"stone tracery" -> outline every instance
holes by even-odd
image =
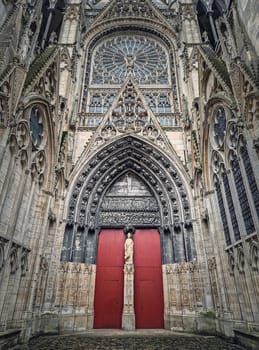
[[[167,53],[162,45],[150,38],[136,35],[133,36],[125,35],[107,39],[97,47],[93,59],[94,63],[91,84],[120,84],[124,82],[130,65],[131,67],[133,77],[136,82],[140,84],[169,84],[169,73]]]

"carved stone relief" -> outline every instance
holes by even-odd
[[[99,223],[102,225],[112,225],[116,224],[125,225],[129,224],[136,225],[160,225],[160,217],[158,205],[156,200],[150,192],[150,191],[143,182],[134,175],[128,172],[124,177],[120,178],[112,187],[105,196],[102,201],[99,217]]]
[[[96,243],[95,236],[101,227],[123,227],[128,224],[137,226],[156,227],[163,226],[162,234],[169,236],[163,241],[172,251],[171,234],[179,236],[175,243],[179,261],[183,259],[191,260],[195,254],[195,250],[192,235],[192,225],[189,200],[180,176],[166,156],[144,142],[133,137],[125,137],[108,146],[91,159],[79,176],[71,195],[62,252],[62,260],[69,261],[91,262],[96,260],[88,260],[87,255],[94,259],[96,255]],[[183,245],[182,234],[186,242],[186,248],[182,249],[179,245]],[[76,251],[76,247],[80,248],[80,254],[73,255],[72,251]],[[166,259],[171,259],[173,253],[165,253]]]

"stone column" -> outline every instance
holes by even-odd
[[[122,319],[122,329],[132,331],[130,330],[135,330],[135,321],[134,300],[134,264],[132,263],[125,263],[124,268],[124,301]]]

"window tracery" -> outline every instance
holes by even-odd
[[[212,149],[215,149],[212,158],[212,167],[214,176],[217,176],[217,182],[214,178],[214,183],[227,246],[232,241],[240,240],[241,236],[241,229],[244,225],[246,235],[255,232],[255,223],[252,215],[259,215],[259,193],[253,169],[250,160],[248,150],[235,120],[235,116],[224,105],[218,105],[215,109],[211,131],[211,136],[210,138]],[[222,185],[220,185],[220,179],[222,179]],[[227,153],[229,155],[227,160],[226,158]]]
[[[225,110],[223,107],[219,107],[216,111],[214,117],[214,127],[213,125],[214,131],[213,129],[214,134],[214,138],[217,145],[220,149],[222,147],[224,142],[226,130],[226,124],[227,122]]]
[[[219,181],[218,177],[215,176],[214,179],[214,183],[216,191],[218,202],[221,218],[223,226],[224,233],[225,237],[226,244],[227,246],[231,244],[231,240],[227,218],[225,209],[224,204],[223,197]]]
[[[235,184],[235,186],[238,196],[242,214],[247,234],[254,232],[255,228],[253,220],[252,215],[247,196],[246,190],[244,184],[242,175],[237,155],[232,153],[231,167]]]
[[[40,146],[42,140],[43,132],[43,127],[41,118],[40,111],[37,107],[33,107],[31,110],[30,119],[31,138],[32,138],[33,145],[37,148]]]
[[[228,208],[231,220],[235,240],[239,240],[240,238],[240,232],[236,215],[236,213],[232,196],[228,178],[227,173],[225,167],[223,167],[222,172],[222,178],[224,186],[225,194],[228,206]]]
[[[246,144],[243,144],[240,148],[240,152],[243,163],[247,178],[251,194],[253,199],[256,212],[258,217],[259,217],[259,192],[254,173],[250,159],[247,148]]]
[[[177,80],[174,65],[174,56],[161,41],[152,34],[144,35],[140,32],[136,32],[130,35],[122,32],[116,36],[109,36],[96,45],[93,49],[93,53],[87,62],[85,77],[85,82],[82,93],[82,99],[81,112],[79,116],[79,127],[96,128],[100,123],[106,113],[108,113],[112,104],[117,97],[121,90],[122,85],[130,73],[135,85],[140,85],[139,88],[143,94],[151,110],[157,118],[158,123],[165,128],[171,128],[180,127],[180,116],[177,86]]]
[[[93,85],[106,84],[120,84],[124,82],[130,65],[131,67],[134,80],[139,84],[169,84],[169,76],[168,57],[164,48],[161,44],[151,38],[135,35],[123,35],[111,38],[100,44],[97,48],[94,55],[94,63],[91,82]]]

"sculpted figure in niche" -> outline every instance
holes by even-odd
[[[127,234],[127,239],[126,239],[124,247],[125,249],[125,253],[124,257],[125,261],[125,264],[133,264],[133,253],[134,243],[130,233]]]

